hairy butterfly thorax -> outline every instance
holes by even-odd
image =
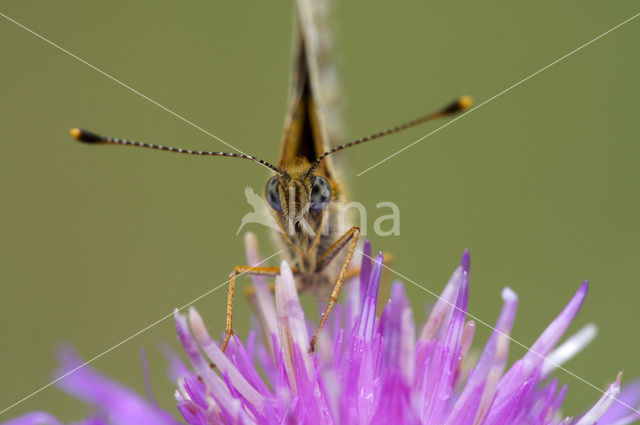
[[[344,213],[345,207],[344,191],[331,161],[331,154],[428,121],[454,114],[469,107],[472,101],[466,96],[458,99],[438,111],[366,137],[342,144],[339,136],[340,118],[336,103],[340,93],[336,83],[336,74],[331,61],[331,42],[327,35],[328,17],[326,1],[310,0],[298,0],[297,29],[294,44],[294,57],[288,106],[278,160],[276,164],[245,154],[185,149],[102,136],[76,127],[70,131],[76,140],[91,144],[111,144],[133,146],[199,156],[214,156],[246,159],[259,164],[274,172],[267,180],[264,191],[264,198],[279,229],[274,231],[274,239],[282,249],[284,259],[290,264],[300,291],[311,291],[329,298],[324,312],[310,342],[310,350],[313,351],[319,333],[323,328],[340,292],[343,283],[347,277],[360,232],[359,227],[348,223]],[[237,266],[232,271],[229,284],[225,333],[222,349],[226,348],[233,333],[232,320],[235,283],[239,274],[253,274],[274,276],[280,273],[280,267]]]
[[[325,295],[332,288],[327,283],[335,277],[340,261],[346,254],[342,252],[336,253],[331,262],[323,265],[323,260],[316,254],[326,252],[331,246],[346,230],[348,223],[344,213],[344,207],[340,185],[321,174],[309,174],[309,164],[304,162],[297,167],[290,167],[284,176],[274,175],[267,182],[265,189],[265,198],[280,229],[280,232],[274,232],[274,239],[281,248],[287,261],[298,273],[298,288],[303,291],[310,290]],[[322,274],[316,271],[326,269]]]

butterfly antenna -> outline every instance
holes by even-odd
[[[313,164],[307,174],[310,175],[319,165],[325,157],[341,150],[380,138],[381,137],[393,134],[415,126],[438,118],[449,116],[468,109],[473,103],[472,98],[468,96],[462,96],[440,110],[418,118],[408,122],[374,134],[366,137],[361,138],[345,144],[337,146],[319,156]]]
[[[217,156],[247,159],[258,163],[272,170],[283,177],[286,173],[282,170],[266,161],[249,155],[235,153],[204,151],[178,148],[128,140],[102,136],[89,131],[77,128],[73,128],[69,131],[73,138],[79,141],[90,144],[109,144],[131,146],[167,151],[177,153],[200,156]]]

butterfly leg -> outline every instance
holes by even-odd
[[[263,267],[241,266],[235,266],[231,274],[230,279],[228,293],[226,315],[226,321],[225,336],[221,348],[223,352],[225,351],[230,339],[233,334],[232,322],[233,306],[235,284],[235,280],[238,275],[246,274],[270,276],[274,276],[280,273],[280,267]]]
[[[342,285],[344,281],[352,258],[355,251],[360,232],[359,226],[355,226],[350,229],[331,246],[320,258],[318,262],[318,271],[323,268],[340,252],[342,248],[349,244],[348,251],[345,260],[339,273],[335,284],[324,312],[318,325],[312,336],[310,343],[310,352],[314,351],[317,341],[319,333],[324,327],[329,315],[338,299]]]

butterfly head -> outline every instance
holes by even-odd
[[[294,226],[299,226],[308,219],[310,215],[317,214],[326,209],[332,199],[333,189],[330,180],[321,175],[310,173],[308,167],[274,175],[266,182],[264,195],[267,202],[276,215],[285,223],[290,223]]]

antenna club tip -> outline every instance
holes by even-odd
[[[78,128],[73,128],[69,130],[71,136],[75,139],[80,141],[81,139],[82,134],[82,130]]]
[[[465,96],[461,96],[458,100],[459,107],[462,111],[471,107],[473,103],[473,98],[467,95],[463,95]]]
[[[472,105],[473,101],[471,97],[464,95],[453,101],[442,110],[440,111],[439,116],[443,116],[450,115],[458,113],[467,109]]]
[[[82,142],[89,143],[105,143],[104,138],[94,133],[78,128],[72,128],[70,131],[71,136],[75,139]]]

